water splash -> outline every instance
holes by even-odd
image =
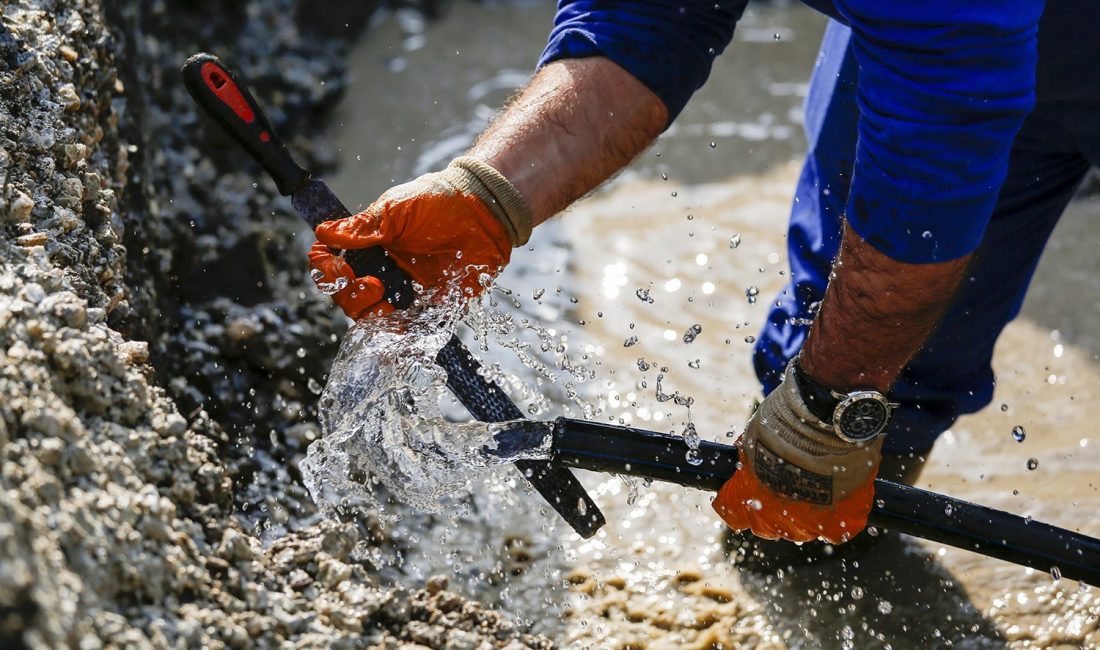
[[[435,364],[435,356],[456,332],[459,321],[465,322],[480,350],[499,349],[523,366],[520,376],[496,362],[484,364],[479,374],[500,386],[530,415],[540,415],[562,401],[572,402],[587,420],[603,415],[605,404],[590,402],[578,387],[596,378],[588,352],[573,356],[567,336],[524,317],[517,293],[493,284],[488,273],[478,276],[485,290],[480,298],[465,305],[455,294],[392,318],[363,320],[350,329],[334,362],[319,406],[323,437],[311,446],[301,465],[304,481],[315,501],[331,511],[349,499],[378,504],[374,486],[381,483],[388,494],[422,511],[439,512],[469,492],[474,479],[504,475],[492,468],[523,459],[549,458],[553,422],[520,420],[503,423],[455,422],[469,417],[459,413],[446,387],[447,373]]]
[[[318,289],[322,293],[326,295],[332,295],[337,293],[346,288],[349,282],[348,277],[337,277],[334,282],[324,282],[320,280],[324,277],[323,273],[316,269],[313,269],[310,274]]]
[[[491,467],[529,458],[546,458],[549,454],[551,424],[524,420],[504,423],[454,422],[445,420],[438,406],[447,382],[446,372],[435,364],[435,356],[453,335],[461,309],[451,305],[427,309],[412,318],[369,319],[357,323],[348,333],[335,360],[320,403],[323,437],[310,446],[301,466],[304,481],[314,500],[323,506],[335,507],[348,497],[377,503],[373,485],[379,482],[392,495],[418,509],[438,513],[477,476]]]

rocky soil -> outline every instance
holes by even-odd
[[[296,463],[316,434],[315,402],[344,323],[308,282],[295,236],[302,228],[274,188],[227,140],[199,119],[176,74],[186,56],[201,49],[218,52],[246,78],[301,161],[322,170],[331,162],[313,157],[324,112],[341,93],[345,50],[375,7],[370,2],[327,5],[323,19],[296,0],[180,3],[83,0],[7,0],[0,8],[0,578],[0,647],[263,647],[494,648],[549,647],[548,641],[524,634],[510,620],[447,591],[441,578],[412,593],[381,587],[363,549],[394,544],[369,511],[349,510],[346,523],[320,522],[301,485]]]

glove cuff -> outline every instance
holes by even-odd
[[[487,163],[471,156],[462,156],[452,161],[444,173],[448,181],[460,189],[478,197],[498,219],[507,231],[513,247],[521,246],[527,243],[533,230],[533,218],[525,200],[516,187],[499,172]]]
[[[790,363],[786,368],[783,381],[776,389],[779,399],[771,403],[774,418],[785,425],[776,429],[777,434],[788,444],[804,452],[816,456],[843,454],[867,445],[870,441],[862,443],[851,443],[840,438],[812,412],[801,395],[796,378],[794,363]]]
[[[827,482],[833,502],[852,493],[874,476],[881,455],[882,437],[861,443],[850,443],[839,438],[809,410],[801,396],[792,373],[794,369],[789,365],[784,380],[762,403],[747,432],[746,451],[752,454],[763,454],[779,463],[787,463],[800,471]],[[756,445],[762,445],[767,452],[756,450]],[[765,470],[757,469],[758,474]]]

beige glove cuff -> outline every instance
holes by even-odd
[[[474,157],[464,156],[454,159],[442,173],[446,180],[458,188],[480,198],[500,221],[508,233],[513,247],[523,246],[529,240],[533,227],[533,218],[524,198],[511,182],[490,165]]]
[[[815,473],[833,477],[834,491],[840,498],[865,483],[868,474],[881,459],[882,437],[860,444],[850,443],[840,439],[806,407],[793,376],[793,366],[789,365],[782,383],[761,404],[746,432],[746,447],[761,443],[773,454],[787,462]]]

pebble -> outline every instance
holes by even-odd
[[[119,355],[127,363],[133,365],[139,365],[148,361],[149,357],[149,350],[147,342],[137,341],[127,341],[118,346]]]
[[[23,223],[28,221],[35,204],[32,198],[22,191],[16,190],[14,196],[9,205],[8,220],[13,223]]]
[[[67,111],[74,111],[79,109],[81,105],[81,99],[72,83],[64,84],[57,90],[56,97],[58,101]]]
[[[66,60],[70,62],[75,62],[79,57],[79,53],[73,48],[67,45],[60,45],[57,52]]]

